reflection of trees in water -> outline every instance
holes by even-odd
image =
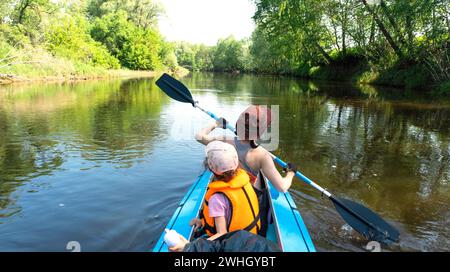
[[[283,139],[283,147],[290,156],[311,165],[310,168],[316,170],[321,167],[320,173],[314,173],[314,177],[322,182],[326,180],[328,188],[347,194],[356,199],[361,199],[377,210],[392,213],[393,217],[400,218],[404,221],[419,225],[426,224],[428,220],[445,221],[448,214],[448,202],[450,198],[448,184],[450,176],[449,141],[449,109],[440,107],[426,109],[405,107],[396,103],[386,102],[339,100],[329,100],[325,104],[318,98],[304,100],[301,96],[295,101],[291,98],[286,98],[286,106],[291,107],[289,112],[298,114],[297,118],[292,119],[288,129],[282,129],[282,138],[287,136],[288,139]]]
[[[41,175],[49,175],[63,164],[68,152],[80,152],[83,157],[97,161],[111,162],[122,167],[129,167],[151,149],[151,144],[158,133],[159,125],[159,112],[164,101],[161,92],[154,87],[154,80],[129,80],[121,81],[87,82],[76,84],[59,84],[20,86],[17,91],[5,89],[0,95],[0,175],[0,210],[4,210],[0,216],[6,216],[17,211],[21,207],[13,207],[13,199],[9,196],[20,185]]]
[[[350,185],[354,181],[378,176],[383,173],[393,175],[416,173],[419,169],[411,150],[425,149],[448,150],[443,147],[438,147],[430,141],[422,141],[420,146],[411,131],[411,127],[418,127],[423,133],[448,134],[450,125],[449,106],[441,107],[429,104],[409,103],[403,101],[383,102],[383,96],[395,97],[395,89],[389,88],[380,91],[368,85],[354,86],[347,84],[327,82],[314,82],[283,77],[217,74],[194,73],[182,80],[191,88],[213,88],[226,91],[218,95],[237,100],[239,95],[249,93],[252,97],[251,102],[257,104],[280,104],[280,118],[281,140],[283,145],[289,146],[288,153],[299,152],[303,158],[324,159],[321,157],[329,158],[325,164],[329,169],[336,165],[333,175],[338,182]],[[444,158],[440,168],[440,173],[449,172]],[[394,164],[400,164],[402,169],[390,168]],[[437,165],[434,161],[427,168]],[[444,138],[442,143],[449,143]]]
[[[84,144],[90,145],[92,148],[83,150],[83,157],[90,160],[105,160],[112,161],[120,167],[130,167],[137,158],[142,158],[150,150],[155,137],[161,137],[160,132],[160,122],[159,115],[162,107],[163,97],[161,91],[156,88],[153,81],[131,80],[121,85],[120,90],[113,95],[110,96],[107,102],[94,108],[92,112],[91,128],[92,136],[86,139],[82,139]]]
[[[193,73],[188,76],[180,79],[189,89],[193,90],[194,98],[196,94],[196,89],[208,89],[221,90],[217,94],[220,100],[227,103],[232,103],[241,100],[243,95],[251,98],[253,104],[276,104],[274,99],[284,96],[294,95],[300,93],[314,93],[318,90],[316,85],[310,81],[298,80],[289,77],[285,77],[264,75],[254,75],[242,74],[234,75],[223,73]]]
[[[425,247],[438,248],[448,248],[449,245],[441,241],[450,237],[443,237],[450,214],[448,210],[450,198],[449,184],[450,178],[450,151],[449,147],[450,135],[450,108],[445,106],[402,102],[398,101],[385,102],[377,99],[341,98],[339,90],[335,90],[330,94],[317,84],[318,91],[306,91],[300,87],[298,94],[284,94],[279,100],[281,111],[280,135],[281,139],[279,155],[289,161],[297,162],[303,172],[337,194],[343,194],[360,201],[389,218],[402,222],[415,234],[423,238]],[[435,239],[438,235],[443,239]]]
[[[1,126],[0,135],[0,209],[2,210],[8,207],[14,200],[10,199],[9,195],[19,186],[25,181],[43,175],[47,175],[62,165],[63,161],[63,152],[57,148],[57,142],[50,139],[45,138],[49,131],[49,123],[44,119],[34,117],[38,123],[34,124],[27,123],[21,124],[22,120],[15,115],[10,115],[0,109],[0,122]],[[0,217],[7,216],[17,211],[16,208],[1,214]]]

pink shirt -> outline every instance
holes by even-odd
[[[231,206],[229,201],[226,197],[226,196],[220,193],[214,193],[210,198],[208,204],[209,212],[209,216],[212,217],[216,217],[225,216],[225,217],[227,224],[229,224],[231,219]]]

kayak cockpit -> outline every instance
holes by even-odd
[[[268,227],[266,238],[278,244],[281,250],[285,252],[307,252],[316,251],[308,231],[294,202],[290,194],[278,192],[265,177],[266,187],[269,191],[270,196],[269,200],[272,220]],[[198,218],[204,199],[206,193],[207,187],[213,176],[212,172],[205,170],[196,180],[178,206],[174,214],[166,226],[167,229],[173,229],[190,240],[193,238],[193,228],[188,224],[192,218]],[[160,237],[153,249],[153,252],[167,252],[168,248],[164,241],[164,232]]]

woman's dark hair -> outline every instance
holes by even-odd
[[[255,140],[251,140],[250,143],[251,148],[254,149],[258,147],[259,146],[258,142],[257,144]]]

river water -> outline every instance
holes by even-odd
[[[0,251],[66,251],[68,241],[79,241],[82,251],[150,251],[185,192],[202,169],[203,147],[194,141],[194,132],[212,121],[191,106],[171,100],[154,85],[155,79],[116,80],[0,86]],[[396,89],[377,88],[365,86],[357,87],[335,82],[315,82],[279,77],[198,73],[181,79],[191,89],[194,96],[204,107],[232,121],[250,104],[279,105],[279,144],[274,153],[285,160],[296,163],[300,171],[334,194],[355,200],[371,208],[397,227],[401,231],[400,243],[381,248],[387,251],[450,251],[450,100],[435,101]],[[303,217],[318,251],[364,251],[368,242],[349,230],[328,200],[303,183],[295,182],[290,190]]]

